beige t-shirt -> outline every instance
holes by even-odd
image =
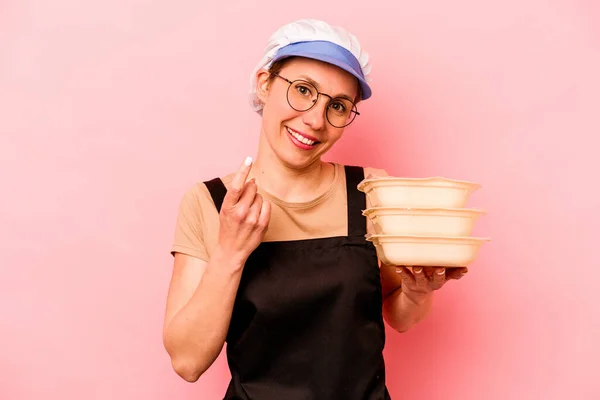
[[[339,164],[334,164],[334,179],[329,188],[321,195],[311,201],[302,203],[292,203],[286,202],[258,188],[258,192],[272,203],[271,216],[268,229],[262,241],[285,241],[309,239],[347,235],[348,230],[346,182],[344,166]],[[217,243],[219,226],[219,216],[205,183],[199,182],[186,192],[180,203],[176,224],[174,243],[171,249],[171,253],[179,252],[208,261]],[[371,168],[365,168],[365,175],[388,176],[386,170]],[[228,189],[235,174],[230,174],[221,179]],[[367,220],[367,233],[373,233],[371,222]]]

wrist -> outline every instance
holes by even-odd
[[[223,248],[219,245],[217,245],[211,257],[211,261],[213,261],[218,265],[220,269],[226,270],[234,273],[242,271],[245,264],[247,258],[240,255],[235,255]]]
[[[401,294],[406,298],[412,303],[418,306],[422,305],[431,300],[433,296],[433,291],[429,292],[423,292],[413,291],[405,287],[401,287]]]

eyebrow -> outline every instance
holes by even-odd
[[[318,91],[320,86],[319,83],[314,80],[307,75],[300,75],[299,78],[301,78],[314,85]],[[343,93],[338,95],[332,96],[334,98],[343,98],[348,100],[354,103],[354,99],[348,95]]]

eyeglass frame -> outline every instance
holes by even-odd
[[[346,125],[340,126],[333,125],[329,119],[327,110],[325,113],[326,119],[330,125],[336,128],[344,128],[348,126],[353,122],[357,115],[361,115],[360,114],[357,109],[357,104],[347,98],[343,97],[333,97],[325,93],[318,91],[315,85],[308,81],[304,79],[297,79],[292,81],[272,71],[271,74],[280,78],[286,81],[289,85],[289,86],[286,92],[286,99],[291,108],[299,112],[305,112],[310,110],[317,104],[319,99],[319,95],[324,95],[330,99],[327,105],[328,108],[332,101],[339,98],[350,102],[353,107],[350,111],[355,114],[353,118]],[[289,92],[292,85],[297,82],[302,82],[306,83],[315,88],[317,94],[316,99],[313,103],[308,109],[304,110],[299,110],[293,107],[289,99]]]

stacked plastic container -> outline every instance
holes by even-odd
[[[471,194],[480,188],[480,184],[437,177],[430,178],[370,177],[358,184],[358,189],[367,194],[371,207],[362,213],[373,222],[375,233],[367,235],[367,239],[375,244],[380,260],[388,265],[462,267],[470,265],[476,258],[482,244],[490,239],[471,236],[475,223],[485,210],[465,208]]]

